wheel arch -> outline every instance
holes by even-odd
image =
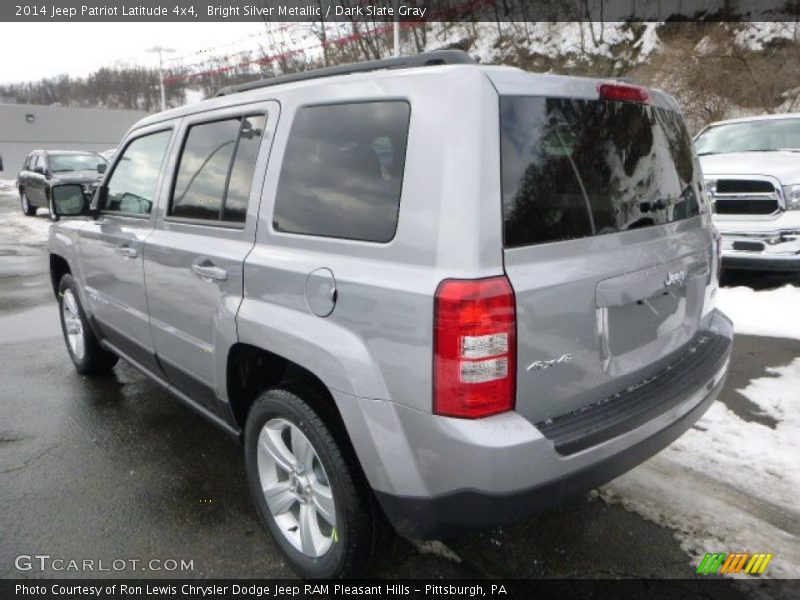
[[[59,254],[52,253],[49,255],[50,273],[51,283],[53,288],[54,294],[57,295],[59,290],[59,285],[61,280],[65,274],[72,274],[72,271],[67,260]]]
[[[344,422],[331,391],[321,378],[310,370],[282,356],[258,346],[237,341],[229,350],[226,367],[226,387],[228,400],[233,419],[237,427],[243,431],[249,410],[255,400],[262,392],[275,387],[285,387],[297,391],[312,390],[319,399],[313,407],[325,418],[344,429]]]

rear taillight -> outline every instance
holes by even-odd
[[[621,101],[647,103],[649,100],[649,95],[646,89],[642,87],[628,84],[618,83],[601,83],[596,87],[600,100]]]
[[[433,413],[444,416],[470,418],[479,418],[510,410],[514,407],[516,371],[516,326],[514,293],[510,283],[505,276],[478,280],[444,280],[436,291],[434,319]]]

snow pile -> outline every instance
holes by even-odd
[[[667,449],[647,462],[602,488],[599,494],[606,501],[618,503],[650,520],[674,529],[683,549],[692,556],[691,564],[696,567],[705,552],[769,552],[775,554],[766,573],[773,577],[800,577],[800,470],[797,462],[800,450],[800,359],[795,359],[791,364],[768,370],[771,376],[754,380],[740,392],[778,422],[774,430],[764,425],[740,419],[721,402],[716,402],[697,425]]]
[[[736,333],[762,336],[800,339],[800,287],[787,285],[777,289],[762,291],[755,291],[748,287],[720,288],[717,293],[716,306],[733,320]],[[800,401],[800,390],[797,397]]]
[[[504,57],[517,55],[520,50],[530,55],[554,59],[568,57],[571,62],[588,61],[594,58],[620,59],[619,45],[628,43],[635,51],[634,62],[642,62],[659,49],[658,23],[647,24],[638,34],[627,23],[605,22],[565,22],[551,23],[543,22],[513,23],[476,23],[468,29],[437,23],[430,24],[432,28],[427,41],[426,50],[434,50],[445,47],[462,45],[466,37],[474,40],[468,51],[482,63],[504,63]]]
[[[0,191],[5,191],[10,190],[16,187],[16,180],[8,179],[0,179]]]
[[[736,33],[734,38],[735,42],[738,46],[751,51],[758,52],[765,50],[771,44],[778,40],[797,41],[797,37],[796,24],[792,22],[751,22],[742,25]]]

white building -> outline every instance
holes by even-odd
[[[33,150],[86,150],[98,152],[116,147],[125,133],[134,123],[148,114],[143,111],[16,104],[0,104],[0,179],[11,179],[16,177],[27,155]]]

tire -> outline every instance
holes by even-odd
[[[245,428],[245,457],[248,482],[262,522],[296,573],[307,579],[345,578],[362,575],[375,549],[379,527],[379,515],[373,495],[368,486],[349,442],[339,428],[331,427],[332,418],[325,419],[311,406],[324,406],[328,400],[314,390],[289,385],[284,389],[271,389],[257,398],[250,409]],[[304,463],[306,468],[298,473],[279,467],[269,451],[267,441],[285,458],[302,458],[293,464]],[[302,460],[304,446],[298,439],[310,443],[311,459]],[[274,490],[271,509],[263,488]],[[335,516],[333,525],[324,516],[325,511]],[[323,502],[329,494],[332,499],[333,511],[330,502]],[[303,534],[314,531],[320,535]]]
[[[77,371],[83,375],[94,375],[106,373],[113,368],[118,361],[118,357],[101,346],[89,324],[81,304],[76,284],[71,274],[65,274],[60,281],[58,297],[59,309],[62,330],[69,355]]]
[[[25,216],[35,216],[37,211],[36,207],[32,206],[29,200],[25,191],[21,189],[20,192],[20,202],[22,211]]]

